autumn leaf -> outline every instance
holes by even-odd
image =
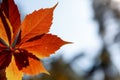
[[[27,42],[21,45],[20,48],[22,48],[26,50],[27,50],[35,55],[40,58],[48,57],[51,53],[54,53],[57,49],[58,51],[59,47],[63,45],[68,43],[69,42],[65,42],[61,40],[61,39],[54,35],[50,34],[45,34],[47,35],[43,35],[40,39],[32,41],[33,42]]]
[[[65,41],[64,41],[55,35],[51,34],[48,33],[51,26],[52,25],[53,13],[54,10],[57,5],[57,4],[53,7],[51,8],[41,9],[30,14],[26,16],[22,23],[20,20],[20,15],[17,7],[14,2],[14,0],[3,0],[0,7],[0,70],[5,69],[7,80],[21,80],[23,75],[23,74],[32,75],[36,75],[40,73],[46,73],[48,74],[47,70],[44,67],[40,59],[47,57],[48,57],[61,47],[61,46],[70,43]],[[36,65],[36,67],[33,66]]]
[[[18,31],[20,28],[21,21],[20,20],[20,15],[17,7],[14,2],[14,0],[3,0],[2,4],[0,5],[3,7],[1,7],[9,21],[7,22],[9,22],[11,26],[8,27],[12,27],[12,32],[13,30],[12,34],[13,32],[13,37],[12,41],[14,41],[13,38],[14,40],[16,36],[18,32]]]
[[[29,39],[39,35],[48,33],[51,25],[52,24],[52,20],[53,16],[52,18],[53,12],[54,8],[55,10],[56,4],[53,8],[41,9],[37,11],[34,11],[33,13],[26,16],[21,25],[21,29],[22,33],[21,31],[21,37],[22,41],[20,42],[24,42],[28,40],[29,40]]]

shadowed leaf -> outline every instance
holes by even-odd
[[[42,64],[42,62],[35,56],[30,53],[29,53],[25,50],[19,50],[19,52],[14,54],[15,56],[16,65],[17,65],[19,70],[23,70],[21,71],[24,72],[26,74],[31,75],[35,75],[41,73],[48,73]]]
[[[11,61],[12,53],[11,55],[10,51],[4,50],[5,51],[1,51],[0,54],[0,70],[3,69],[4,69],[8,66]]]

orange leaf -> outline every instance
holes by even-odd
[[[34,37],[48,32],[50,27],[52,23],[52,19],[53,13],[54,10],[57,5],[53,6],[55,7],[45,9],[41,9],[37,11],[35,11],[31,14],[27,15],[22,23],[21,28],[22,33],[21,31],[21,37],[22,41],[20,42],[24,42],[28,40],[29,40],[29,39]]]
[[[23,72],[29,75],[35,75],[41,73],[47,73],[48,75],[48,73],[38,58],[24,50],[20,50],[18,51],[19,50],[15,51],[14,56],[12,59],[11,63],[10,64],[6,69],[6,75],[8,80],[21,80],[22,76],[22,72]]]
[[[6,74],[7,80],[22,80],[22,75],[23,77],[21,70],[20,72],[15,63],[14,57],[12,57],[12,60],[8,67],[6,69]]]
[[[48,57],[49,55],[53,53],[57,50],[63,45],[69,43],[62,40],[58,37],[54,35],[48,34],[44,34],[46,35],[43,35],[40,39],[29,42],[23,43],[19,48],[27,50],[29,52],[34,54],[35,55],[40,58]]]
[[[20,50],[16,53],[14,53],[15,61],[16,61],[16,65],[17,65],[19,70],[23,70],[21,71],[29,75],[35,75],[41,73],[48,73],[38,58],[30,53],[29,53],[25,50]]]
[[[29,66],[23,68],[22,71],[23,72],[28,75],[32,75],[33,76],[38,74],[43,73],[49,74],[44,67],[41,61],[40,60],[29,57],[28,59],[29,61]]]

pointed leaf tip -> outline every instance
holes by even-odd
[[[73,44],[73,42],[70,42],[64,41],[66,46],[66,44]]]
[[[57,7],[58,3],[58,2],[51,8],[55,9]]]

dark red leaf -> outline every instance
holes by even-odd
[[[6,50],[4,50],[0,52],[0,70],[3,69],[4,69],[8,66],[11,61],[11,59],[12,55],[10,51]]]

